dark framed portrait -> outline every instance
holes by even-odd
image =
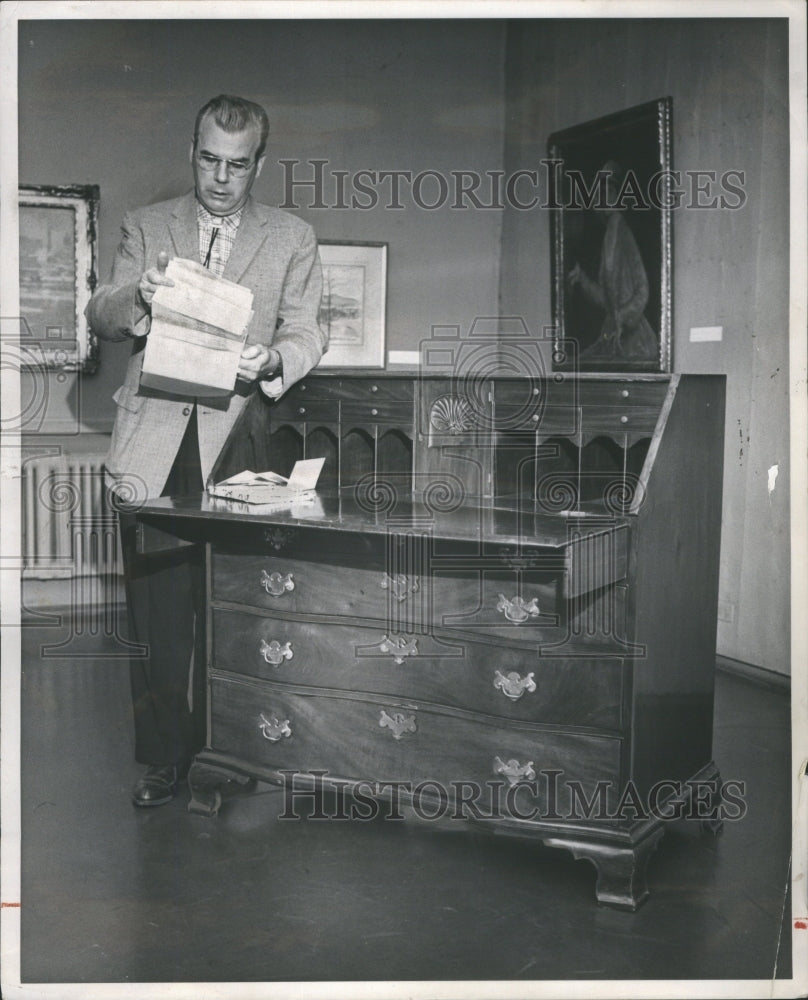
[[[553,365],[555,369],[588,372],[666,372],[671,370],[672,280],[672,204],[671,98],[663,98],[553,133],[548,140],[552,221],[552,279],[554,339]]]

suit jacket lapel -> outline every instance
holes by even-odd
[[[239,282],[250,263],[269,234],[268,220],[265,214],[261,211],[251,197],[246,203],[234,244],[222,277],[235,282]]]
[[[172,215],[169,227],[175,250],[178,257],[199,262],[199,241],[196,211],[196,199],[194,193],[191,192],[179,201]]]

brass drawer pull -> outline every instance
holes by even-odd
[[[281,720],[275,716],[268,720],[262,712],[261,717],[261,722],[259,727],[264,738],[272,742],[278,741],[285,736],[287,738],[292,736],[289,720]]]
[[[504,613],[506,618],[513,623],[519,624],[525,621],[530,617],[537,617],[540,613],[540,611],[536,597],[527,602],[520,596],[518,595],[511,600],[506,599],[503,594],[499,594],[496,610]]]
[[[379,645],[381,652],[392,654],[395,663],[400,664],[404,662],[404,658],[408,656],[418,656],[417,638],[412,638],[408,639],[403,636],[390,637],[385,635]]]
[[[295,586],[292,574],[286,574],[285,576],[278,572],[269,573],[265,570],[262,570],[260,583],[268,595],[277,597],[287,592],[294,590]]]
[[[503,774],[512,786],[524,780],[531,781],[535,779],[536,775],[533,765],[533,761],[529,761],[522,766],[517,759],[509,759],[506,763],[498,756],[494,758],[493,769],[495,774]]]
[[[268,664],[275,666],[279,665],[285,660],[289,660],[294,656],[290,641],[285,642],[282,646],[277,640],[267,641],[262,639],[260,649],[260,654]]]
[[[379,726],[383,728],[389,728],[394,738],[398,741],[405,733],[412,732],[416,732],[416,722],[414,714],[406,715],[397,711],[391,716],[383,708],[380,712]]]
[[[505,696],[514,701],[519,700],[526,691],[532,693],[536,691],[536,685],[533,672],[528,673],[523,679],[518,672],[512,671],[504,675],[496,669],[493,683],[495,688],[501,691]]]
[[[389,590],[394,598],[400,602],[405,601],[410,594],[418,593],[420,587],[419,582],[415,579],[411,584],[406,574],[397,574],[393,577],[386,573],[379,583],[379,585],[382,589]]]

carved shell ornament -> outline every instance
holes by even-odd
[[[474,423],[474,410],[467,397],[456,395],[445,395],[440,397],[433,403],[430,413],[430,424],[437,431],[453,435],[457,435],[473,429]]]

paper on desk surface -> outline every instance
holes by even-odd
[[[271,471],[256,473],[250,470],[245,470],[217,484],[217,486],[232,485],[246,485],[268,483],[280,485],[291,491],[314,489],[316,485],[325,460],[321,458],[297,461],[289,478],[284,477],[277,473]]]
[[[270,472],[256,473],[250,470],[244,470],[244,471],[218,483],[217,486],[232,485],[246,485],[266,482],[284,485],[288,483],[287,478],[276,473]]]
[[[281,510],[295,518],[308,519],[323,517],[325,513],[321,497],[314,491],[306,491],[282,502],[273,500],[267,503],[246,502],[212,495],[209,498],[209,505],[211,510],[229,513],[245,513],[253,515],[271,514]]]
[[[141,381],[146,386],[185,395],[217,395],[232,392],[236,381],[239,360],[252,314],[253,295],[250,289],[216,276],[195,261],[175,258],[168,263],[166,274],[174,282],[174,286],[159,286],[151,305],[151,326],[144,353]]]
[[[215,497],[221,497],[253,504],[281,503],[288,504],[313,495],[325,458],[297,461],[288,479],[274,472],[256,473],[250,470],[245,470],[208,488],[208,492]]]

